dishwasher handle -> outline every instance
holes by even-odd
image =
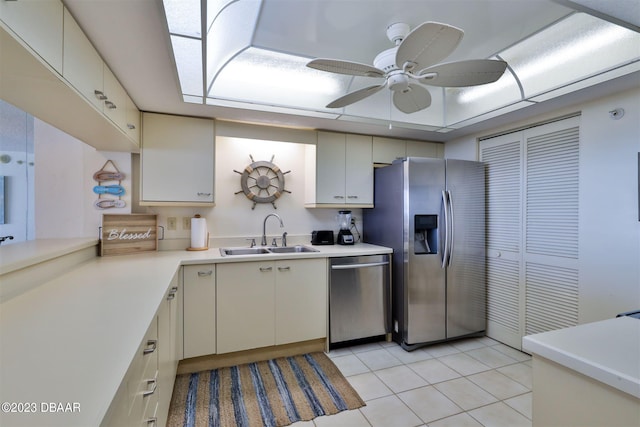
[[[364,263],[352,264],[332,265],[331,268],[333,270],[356,269],[359,268],[374,267],[379,266],[389,265],[389,261],[381,261],[383,262]]]

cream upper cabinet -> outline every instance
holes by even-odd
[[[327,337],[327,315],[328,311],[327,300],[327,263],[325,258],[321,259],[287,260],[275,262],[276,284],[276,308],[275,321],[276,345],[291,343]]]
[[[113,73],[102,59],[82,30],[66,8],[64,14],[64,49],[62,75],[77,91],[135,142],[139,144],[139,111]],[[135,131],[136,123],[138,130]]]
[[[443,148],[443,144],[439,143],[427,142],[422,141],[406,140],[406,157],[420,157],[443,158],[444,153]]]
[[[125,131],[132,140],[138,145],[140,144],[141,122],[141,114],[137,107],[128,95],[127,95],[125,99],[125,109],[126,127]]]
[[[346,139],[345,156],[346,160],[345,177],[345,192],[347,204],[366,205],[373,205],[373,175],[372,152],[372,136],[356,135],[347,134]]]
[[[373,163],[391,164],[394,160],[404,158],[406,155],[406,142],[402,140],[390,138],[378,137],[374,136],[372,141],[373,145]]]
[[[249,262],[222,264],[217,265],[217,353],[225,353],[275,345],[275,277],[274,264],[271,260],[264,262]]]
[[[363,207],[372,206],[373,196],[372,136],[323,132],[318,132],[317,146],[307,146],[307,167],[305,203],[306,207]]]
[[[105,98],[104,89],[104,65],[102,59],[68,10],[65,7],[64,14],[64,45],[63,76],[75,89],[100,111],[103,111]]]
[[[143,113],[143,125],[141,151],[141,186],[140,205],[213,206],[214,198],[214,121],[210,119],[193,118],[152,113]]]
[[[184,358],[188,358],[217,353],[216,352],[216,264],[204,264],[202,265],[188,265],[183,267],[183,302]]]
[[[0,3],[0,19],[19,37],[58,73],[62,75],[63,65],[63,4],[58,0],[7,1],[3,0]]]
[[[444,158],[444,144],[440,143],[411,140],[404,140],[380,137],[373,137],[373,162],[381,164],[391,164],[394,160],[406,157],[421,157]]]
[[[107,98],[104,101],[104,114],[115,123],[118,127],[126,132],[127,126],[127,100],[128,96],[124,89],[109,68],[104,63],[103,70],[103,92]]]

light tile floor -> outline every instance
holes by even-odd
[[[425,347],[408,353],[395,343],[384,342],[360,345],[331,351],[329,356],[366,403],[364,407],[330,416],[319,417],[312,421],[296,423],[294,427],[411,427],[418,426],[441,427],[464,427],[468,426],[505,427],[531,426],[531,360],[530,356],[484,336]]]

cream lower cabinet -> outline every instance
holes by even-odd
[[[105,417],[100,425],[106,427],[165,425],[168,414],[178,362],[178,337],[180,336],[178,328],[178,293],[179,287],[177,274],[172,281],[163,301],[152,321],[107,412]]]
[[[179,288],[179,275],[176,274],[158,312],[158,382],[157,388],[158,400],[157,409],[153,415],[150,408],[148,408],[143,420],[157,419],[157,425],[165,426],[166,424],[179,358],[179,347],[178,342],[181,335],[179,328],[178,298]]]
[[[275,262],[276,285],[275,344],[278,345],[327,337],[327,321],[328,309],[326,301],[328,297],[327,288],[327,260],[322,259],[289,260]]]
[[[273,345],[275,340],[275,285],[274,264],[271,260],[264,262],[248,262],[217,265],[217,353],[225,353]]]
[[[219,264],[217,269],[217,350],[219,354],[326,337],[327,296],[326,259],[305,259]]]
[[[184,344],[183,357],[188,358],[217,353],[216,352],[216,264],[203,264],[201,265],[191,265],[183,266],[183,303],[184,311],[183,316]]]
[[[116,394],[101,425],[102,427],[139,426],[148,425],[147,421],[151,422],[156,419],[158,408],[158,350],[159,346],[158,329],[158,318],[154,317],[148,330],[144,337]]]

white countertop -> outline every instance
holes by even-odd
[[[32,265],[50,260],[68,253],[98,245],[99,239],[81,238],[74,239],[40,239],[11,244],[0,245],[0,275],[31,266]]]
[[[523,337],[523,349],[535,355],[538,355],[636,397],[640,399],[640,319],[628,317],[620,317]]]
[[[222,257],[218,248],[195,252],[183,251],[164,251],[141,254],[95,258],[80,265],[72,270],[12,299],[0,304],[0,402],[35,402],[39,411],[34,414],[16,414],[0,412],[0,425],[23,426],[43,425],[52,426],[97,426],[105,414],[147,329],[163,299],[171,280],[181,264],[212,263],[294,258],[313,258],[390,253],[391,249],[365,244],[350,246],[316,246],[319,252],[292,254],[236,256]],[[44,402],[80,404],[81,412],[66,414],[40,414],[40,405]]]

